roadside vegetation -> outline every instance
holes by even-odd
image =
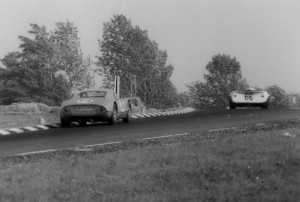
[[[29,160],[16,162],[3,160],[0,164],[0,201],[133,201],[293,201],[300,201],[300,128],[286,129],[245,133],[234,135],[217,136],[213,139],[204,138],[200,135],[192,136],[184,141],[171,141],[166,144],[158,144],[144,147],[137,144],[134,148],[105,153],[82,153],[78,155],[57,155],[53,158],[45,158],[37,160]]]
[[[239,62],[236,58],[229,55],[223,54],[218,54],[213,56],[211,61],[206,65],[207,74],[203,74],[204,81],[199,81],[193,82],[187,85],[189,91],[188,95],[189,95],[192,101],[194,107],[199,109],[218,108],[225,108],[229,106],[228,100],[230,92],[237,90],[243,90],[250,87],[246,80],[242,75],[241,66]],[[271,85],[264,88],[255,87],[255,89],[268,91],[267,92],[271,95],[271,99],[269,101],[269,106],[275,108],[279,108],[300,107],[300,93],[288,93],[283,89],[277,85]]]
[[[7,105],[17,102],[28,102],[43,103],[52,106],[59,106],[62,100],[70,97],[72,90],[92,87],[94,84],[94,80],[91,67],[92,62],[89,57],[84,57],[82,52],[77,28],[74,24],[67,20],[66,22],[57,22],[53,30],[48,31],[46,27],[35,24],[30,24],[29,36],[19,36],[20,41],[19,50],[13,52],[7,53],[4,58],[0,60],[4,66],[0,68],[0,104]]]
[[[40,103],[15,103],[11,105],[0,105],[0,129],[24,127],[28,126],[32,126],[41,124],[42,120],[42,119],[47,123],[58,123],[59,121],[59,117],[60,107],[51,107],[47,105]]]
[[[56,115],[52,113],[5,113],[7,114],[0,113],[0,129],[18,128],[23,127],[34,126],[46,123],[49,124],[54,123],[58,123],[60,118]]]
[[[180,102],[182,106],[188,106],[189,98],[186,93],[178,93],[174,85],[171,80],[174,68],[173,64],[167,64],[168,55],[166,50],[161,50],[158,44],[148,36],[147,30],[143,30],[139,26],[131,24],[131,20],[120,14],[114,16],[99,29],[103,29],[103,34],[95,43],[99,44],[99,55],[85,57],[81,49],[81,45],[79,33],[76,25],[68,20],[65,22],[57,22],[52,30],[48,30],[45,26],[31,23],[27,36],[19,36],[20,43],[19,50],[7,53],[4,58],[0,58],[0,99],[0,105],[8,105],[19,102],[30,103],[42,103],[52,106],[60,106],[61,102],[69,98],[76,92],[85,89],[94,87],[97,79],[103,80],[101,87],[112,88],[114,84],[114,77],[119,76],[121,81],[120,92],[121,97],[128,97],[139,96],[148,107],[161,108],[159,109],[174,107]]]
[[[236,57],[225,54],[218,54],[213,56],[206,66],[207,74],[203,75],[205,79],[187,84],[187,92],[178,92],[171,80],[175,67],[168,60],[168,54],[166,50],[161,50],[158,43],[151,39],[148,31],[143,29],[138,25],[134,25],[130,19],[121,14],[116,14],[108,21],[103,24],[103,34],[96,42],[99,46],[99,55],[85,57],[81,49],[80,37],[76,25],[69,21],[63,22],[57,22],[52,30],[48,30],[45,26],[31,23],[27,36],[19,35],[20,42],[19,50],[7,53],[4,58],[0,58],[0,99],[0,105],[8,105],[19,102],[28,103],[42,103],[52,106],[60,106],[61,102],[71,97],[74,92],[89,88],[94,88],[97,79],[103,79],[102,87],[113,88],[115,75],[120,77],[120,97],[140,97],[144,104],[149,108],[165,109],[177,106],[190,107],[203,109],[212,108],[223,108],[228,106],[228,96],[231,91],[245,88],[249,86],[246,81],[246,77],[242,76],[242,68]],[[270,106],[281,107],[300,107],[300,93],[287,93],[277,85],[272,85],[265,88],[274,99],[270,101]]]

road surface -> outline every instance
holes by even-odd
[[[122,123],[118,123],[117,125],[97,124],[84,127],[76,126],[69,128],[55,128],[48,130],[23,133],[6,136],[0,136],[0,156],[5,156],[23,153],[53,149],[60,149],[95,144],[126,141],[130,140],[184,133],[189,133],[205,131],[222,128],[243,126],[253,124],[258,124],[273,121],[296,119],[300,119],[300,109],[271,109],[267,110],[255,109],[247,109],[225,110],[214,110],[196,111],[184,114],[168,116],[150,117],[135,119],[130,124]]]

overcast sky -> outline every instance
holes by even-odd
[[[109,21],[116,14],[122,14],[131,19],[133,25],[138,25],[141,29],[148,30],[149,38],[156,41],[160,48],[168,52],[168,63],[172,63],[175,68],[172,80],[180,92],[186,90],[185,85],[195,81],[203,81],[203,74],[207,73],[205,67],[215,54],[221,53],[235,56],[241,65],[243,75],[251,86],[265,87],[270,85],[277,84],[288,92],[300,92],[300,1],[295,0],[189,0],[0,0],[0,58],[4,57],[8,52],[17,51],[20,44],[19,35],[29,36],[27,32],[30,28],[30,23],[46,26],[49,31],[54,28],[56,22],[65,22],[69,20],[78,28],[83,54],[95,60],[95,56],[100,54],[97,40],[102,38],[103,23]]]

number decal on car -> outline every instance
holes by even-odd
[[[245,100],[253,100],[253,95],[251,94],[245,94]]]
[[[82,103],[83,104],[93,102],[93,100],[91,99],[81,99],[77,100],[77,103]]]

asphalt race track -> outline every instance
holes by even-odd
[[[161,136],[205,131],[222,128],[245,126],[245,125],[258,124],[274,121],[300,119],[300,109],[270,109],[266,110],[256,109],[247,109],[225,110],[214,110],[196,111],[185,114],[181,114],[169,116],[149,117],[138,119],[133,119],[131,123],[127,124],[121,122],[114,126],[105,124],[99,124],[89,125],[85,127],[75,126],[68,128],[54,128],[49,130],[45,130],[32,132],[28,132],[6,136],[0,136],[0,156],[6,156],[29,152],[53,149],[60,149],[64,148],[113,142],[120,142],[134,139],[138,139]]]

